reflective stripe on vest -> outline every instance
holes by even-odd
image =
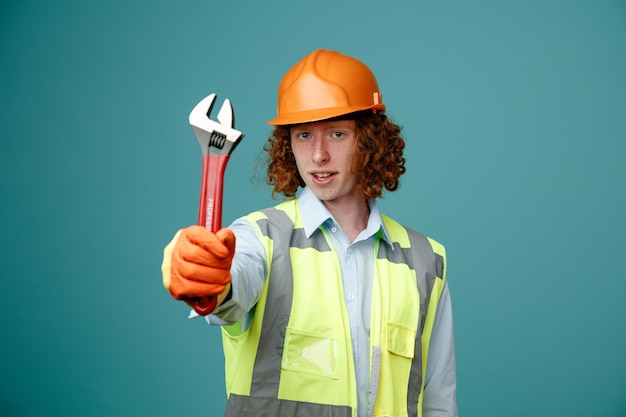
[[[339,261],[323,231],[318,229],[308,240],[300,223],[296,200],[291,200],[274,208],[251,214],[247,219],[256,227],[267,254],[269,276],[256,309],[253,323],[248,331],[241,335],[224,330],[224,347],[226,356],[228,403],[225,417],[307,415],[325,417],[347,417],[356,415],[356,385],[347,313],[344,306]],[[394,289],[387,281],[401,278],[388,276],[389,272],[404,268],[411,273],[419,317],[415,314],[413,326],[398,312],[381,314],[384,323],[372,323],[372,329],[380,332],[371,336],[372,382],[371,402],[375,405],[374,415],[420,416],[425,357],[432,327],[428,330],[429,312],[433,316],[438,296],[433,290],[445,277],[443,247],[434,255],[430,239],[404,228],[389,218],[382,217],[393,241],[393,249],[377,237],[376,276],[382,281],[380,294],[393,294]],[[302,295],[302,289],[294,293],[294,270],[297,274],[297,287],[309,289],[307,270],[300,265],[292,266],[294,260],[307,263],[323,263],[323,290]],[[323,297],[319,305],[334,312],[338,317],[321,327],[316,325],[306,329],[307,321],[323,320],[310,311],[311,303],[306,297]],[[320,364],[306,364],[307,351],[320,350]],[[393,310],[383,296],[380,300],[372,300],[374,321],[374,309]],[[337,363],[324,360],[324,349],[337,351]],[[241,348],[256,354],[254,360],[242,359]],[[396,377],[395,369],[408,376],[400,387]],[[387,393],[404,393],[404,406]],[[300,382],[305,381],[306,390],[284,386]],[[300,302],[308,312],[292,309],[293,302]],[[304,340],[303,345],[291,349],[290,340]],[[412,333],[411,347],[402,343]],[[320,393],[311,399],[309,391]],[[398,362],[398,353],[407,357]]]
[[[381,244],[378,249],[377,259],[382,260],[395,264],[405,264],[414,272],[419,296],[419,319],[413,347],[413,353],[408,381],[406,400],[406,415],[413,417],[421,416],[423,388],[423,379],[426,367],[427,352],[432,326],[426,326],[428,316],[432,324],[443,285],[445,257],[445,249],[437,242],[403,226],[386,216],[381,216],[393,241],[393,249],[387,245]],[[386,415],[385,411],[393,405],[383,405],[390,395],[382,394],[378,399],[376,406],[386,408],[381,415]],[[373,357],[384,354],[385,350],[377,349],[372,352]],[[371,331],[371,341],[376,344],[376,335]],[[435,295],[435,302],[431,304],[431,294]],[[376,374],[378,370],[374,368],[371,373]]]

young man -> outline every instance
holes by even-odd
[[[228,397],[226,416],[332,417],[401,416],[456,416],[456,376],[451,305],[445,274],[445,250],[441,244],[401,225],[380,213],[376,200],[384,189],[395,191],[404,172],[403,143],[399,127],[387,118],[375,77],[366,65],[353,58],[333,51],[317,50],[302,59],[284,75],[279,88],[277,116],[268,123],[276,127],[265,148],[268,155],[268,183],[274,187],[273,194],[284,194],[288,200],[274,207],[250,214],[214,234],[196,225],[180,230],[164,251],[163,282],[176,300],[217,295],[219,304],[207,318],[208,323],[222,326]]]

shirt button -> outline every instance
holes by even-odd
[[[335,233],[337,232],[337,228],[336,227],[332,227],[331,230],[334,234]]]
[[[352,301],[356,298],[354,294],[350,293],[349,295],[348,293],[348,298],[351,302]]]

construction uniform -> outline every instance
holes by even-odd
[[[404,227],[379,213],[376,199],[369,202],[370,213],[367,228],[351,243],[321,201],[306,187],[297,198],[263,211],[250,214],[230,226],[238,238],[232,269],[232,292],[230,298],[207,317],[209,323],[222,326],[226,361],[227,417],[266,416],[364,417],[369,416],[456,416],[456,376],[450,298],[445,276],[445,250],[439,243]]]

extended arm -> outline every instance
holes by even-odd
[[[236,248],[231,267],[231,291],[230,298],[217,308],[211,315],[207,316],[207,321],[214,325],[228,325],[242,320],[246,329],[248,314],[257,302],[261,294],[267,273],[267,265],[265,252],[252,225],[245,220],[239,220],[228,226],[236,235]]]

